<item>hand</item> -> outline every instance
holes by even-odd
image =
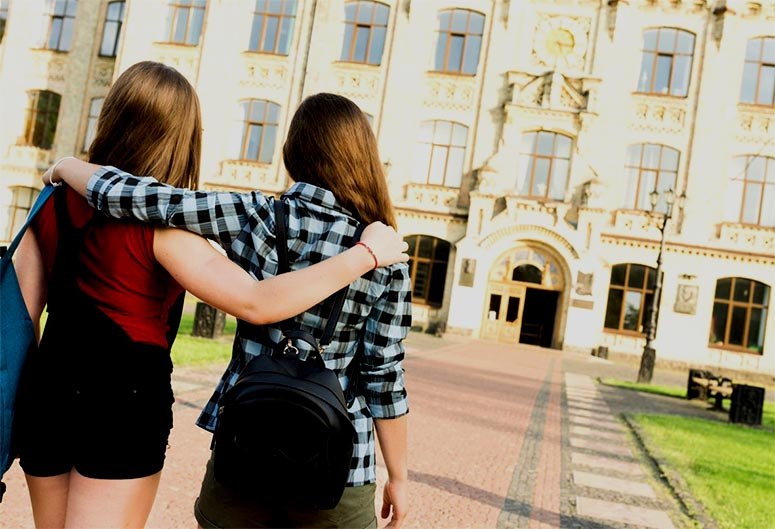
[[[388,266],[395,263],[406,262],[410,259],[407,253],[408,245],[396,231],[391,227],[377,221],[367,226],[364,230],[361,237],[361,241],[369,247],[373,252],[377,260],[379,267]]]
[[[392,510],[392,516],[388,524],[384,529],[399,529],[405,521],[408,510],[408,494],[407,492],[408,482],[404,481],[388,480],[384,487],[383,496],[383,502],[381,510],[381,517],[386,520],[390,515]]]
[[[62,179],[56,177],[55,173],[57,169],[61,164],[67,160],[75,160],[75,158],[71,156],[67,156],[58,160],[55,164],[45,171],[41,177],[41,179],[44,185],[49,185],[58,186],[64,183]]]

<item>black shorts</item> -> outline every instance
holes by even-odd
[[[83,476],[99,479],[128,479],[145,477],[159,472],[163,467],[169,434],[172,426],[171,362],[167,350],[149,345],[134,344],[111,351],[110,347],[103,347],[101,358],[75,351],[58,350],[38,353],[31,358],[19,398],[15,434],[22,469],[29,475],[43,477],[63,474],[74,468]]]

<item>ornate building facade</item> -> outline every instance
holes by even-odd
[[[619,0],[0,0],[0,176],[1,238],[13,232],[34,197],[41,170],[59,156],[86,152],[102,99],[116,74],[140,60],[157,60],[175,66],[194,84],[201,98],[205,131],[201,180],[204,189],[283,191],[289,184],[279,153],[292,113],[303,97],[321,91],[339,92],[357,102],[373,123],[402,231],[410,244],[416,326],[507,342],[586,350],[601,346],[636,357],[642,352],[654,304],[658,307],[654,340],[659,360],[775,375],[775,316],[770,309],[775,279],[775,1]]]

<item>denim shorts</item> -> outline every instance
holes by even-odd
[[[200,493],[195,505],[195,516],[200,526],[205,529],[248,528],[308,528],[331,529],[377,529],[377,521],[375,510],[376,483],[353,487],[347,487],[338,505],[334,509],[320,510],[292,511],[267,505],[263,505],[222,485],[215,480],[212,457],[208,462]]]

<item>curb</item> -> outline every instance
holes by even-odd
[[[703,504],[690,493],[688,485],[678,472],[673,469],[668,462],[648,448],[644,440],[642,430],[631,418],[630,414],[622,413],[621,416],[636,439],[641,450],[658,471],[659,478],[678,502],[683,513],[697,524],[704,529],[721,529],[713,518],[707,512]]]

